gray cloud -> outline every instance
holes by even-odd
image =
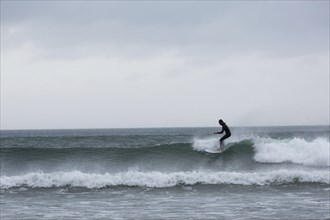
[[[210,2],[205,3],[199,2],[104,2],[95,2],[5,2],[3,8],[3,17],[2,22],[5,27],[18,27],[22,29],[18,36],[11,36],[5,41],[6,45],[29,42],[38,47],[46,49],[65,50],[69,47],[74,52],[80,53],[79,49],[83,47],[95,53],[99,51],[104,53],[101,48],[106,48],[110,54],[112,50],[126,54],[147,52],[149,50],[157,51],[166,48],[178,48],[184,55],[201,53],[201,57],[210,54],[210,57],[227,54],[259,51],[268,54],[294,54],[322,52],[327,50],[329,31],[328,26],[329,14],[326,6],[328,2],[252,2],[248,3]]]

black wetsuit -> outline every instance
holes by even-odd
[[[220,139],[220,143],[224,142],[222,141],[230,137],[231,136],[231,132],[228,126],[224,123],[222,126],[222,131],[220,132],[215,132],[218,134],[223,134],[221,133],[225,132],[225,135]]]

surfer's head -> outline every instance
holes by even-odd
[[[221,118],[219,121],[220,126],[221,125],[225,124],[223,120]]]

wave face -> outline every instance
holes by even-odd
[[[328,170],[330,165],[329,126],[321,127],[283,127],[261,128],[232,128],[233,135],[226,143],[227,150],[221,154],[210,154],[205,152],[206,148],[217,147],[219,143],[218,136],[211,135],[217,128],[128,129],[31,131],[1,131],[1,177],[0,188],[4,190],[23,187],[32,188],[74,187],[97,188],[123,186],[148,187],[171,187],[181,185],[210,184],[219,185],[229,184],[248,185],[266,185],[312,183],[329,184],[329,175]]]

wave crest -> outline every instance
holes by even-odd
[[[306,140],[301,138],[285,139],[279,140],[267,138],[259,138],[254,141],[255,154],[254,158],[257,162],[270,163],[279,163],[288,162],[312,166],[330,166],[330,154],[329,141],[323,138],[318,138],[311,141]]]

